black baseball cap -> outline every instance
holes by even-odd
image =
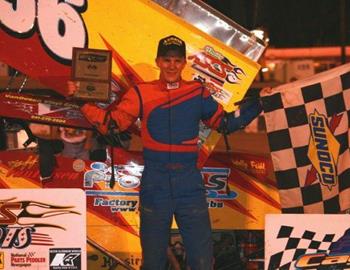
[[[177,37],[173,35],[170,35],[160,40],[158,44],[157,55],[157,57],[164,56],[175,56],[186,57],[186,46],[184,41]]]

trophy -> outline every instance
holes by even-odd
[[[80,83],[80,87],[74,94],[73,98],[90,101],[97,101],[106,102],[109,100],[111,88],[111,72],[112,58],[111,51],[98,49],[78,48],[73,48],[72,69],[72,80]]]

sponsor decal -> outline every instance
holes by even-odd
[[[112,258],[107,256],[103,256],[102,259],[103,257],[103,262],[101,266],[101,268],[105,268],[109,269],[113,267],[114,267],[115,262]]]
[[[8,163],[9,167],[13,170],[16,171],[21,171],[30,170],[34,168],[37,163],[38,162],[36,157],[34,156],[30,156],[26,158],[28,159],[18,160],[9,160]]]
[[[50,270],[80,270],[81,268],[81,249],[79,248],[57,248],[49,250]]]
[[[250,165],[252,169],[254,169],[258,171],[261,171],[265,173],[266,167],[266,166],[265,162],[254,161],[250,161]]]
[[[334,185],[335,187],[338,181],[337,172],[337,165],[340,147],[340,144],[335,137],[334,133],[343,115],[332,117],[329,126],[326,116],[318,113],[316,109],[314,113],[309,115],[310,134],[310,141],[307,155],[312,164],[312,168],[307,172],[306,186],[318,179],[322,185],[327,186],[330,191]]]
[[[85,161],[81,159],[77,159],[73,161],[72,167],[75,172],[80,172],[84,171],[85,167]]]
[[[90,127],[79,110],[79,106],[71,102],[57,100],[52,98],[42,99],[43,98],[23,94],[15,93],[9,94],[5,93],[0,95],[1,113],[7,116],[19,118],[27,120],[56,124],[82,125],[85,127]],[[9,114],[9,109],[12,114]]]
[[[230,168],[222,168],[206,167],[201,170],[201,173],[204,179],[208,199],[233,199],[237,197],[237,193],[230,190],[227,182],[230,172]],[[131,165],[114,165],[116,180],[122,188],[129,189],[133,189],[139,187],[143,168],[143,166],[137,165],[129,166]],[[93,184],[100,181],[104,181],[106,183],[106,187],[109,188],[109,182],[111,175],[110,166],[109,166],[102,162],[95,162],[91,164],[92,170],[87,171],[84,176],[84,187],[93,187]],[[95,206],[109,206],[113,207],[117,206],[120,207],[122,203],[129,206],[136,205],[134,200],[109,200],[111,201],[96,197],[94,203]],[[113,196],[137,196],[139,192],[128,192],[106,191],[99,191],[87,190],[86,193],[89,196],[104,196],[108,195]],[[209,201],[209,206],[213,207],[217,204],[220,208],[220,204]],[[125,211],[120,209],[118,210]]]
[[[236,167],[244,171],[251,171],[257,174],[265,174],[267,173],[266,162],[264,161],[252,160],[236,159],[232,159],[232,164]]]
[[[7,178],[11,178],[24,177],[32,179],[39,179],[38,161],[38,157],[35,155],[27,155],[22,152],[16,152],[15,156],[6,162],[8,165],[8,170],[5,176]],[[69,181],[73,181],[77,179],[77,172],[73,172],[68,170],[64,170],[55,172],[55,180],[60,181],[58,180]],[[3,158],[6,158],[5,154]]]
[[[232,162],[233,165],[240,169],[244,170],[248,170],[249,168],[249,164],[246,160],[238,159],[233,159]]]
[[[224,203],[223,202],[219,202],[212,200],[208,200],[207,202],[208,208],[222,208],[224,207]]]
[[[242,78],[246,76],[244,70],[240,67],[234,64],[225,56],[220,53],[210,46],[206,45],[203,50],[194,54],[189,56],[188,60],[192,62],[191,67],[196,70],[200,74],[195,77],[195,79],[202,81],[210,91],[213,96],[219,101],[222,101],[226,104],[231,98],[233,94],[223,88],[225,83],[232,84],[239,84]]]
[[[205,185],[206,190],[208,199],[220,199],[225,200],[229,199],[229,200],[233,199],[237,197],[237,193],[233,191],[230,190],[228,184],[228,177],[230,173],[230,169],[228,168],[222,168],[204,167],[201,172],[206,184]],[[209,200],[209,204],[210,206],[210,202]]]
[[[133,212],[137,209],[136,204],[137,206],[137,200],[133,200],[115,199],[108,199],[100,197],[96,197],[95,199],[94,197],[94,206],[110,207],[111,212]]]
[[[41,256],[36,255],[36,252],[28,252],[24,253],[12,253],[10,254],[11,260],[11,266],[14,267],[40,267],[40,264],[45,264],[46,262],[46,258]]]
[[[222,86],[226,82],[232,84],[236,84],[241,80],[240,76],[245,76],[243,69],[234,64],[231,63],[231,61],[213,48],[209,46],[205,46],[203,51],[195,54],[188,57],[188,59],[193,61],[192,67],[203,74],[207,75],[214,83]]]
[[[133,189],[137,188],[140,184],[140,180],[142,175],[143,168],[144,166],[137,165],[132,163],[127,165],[114,165],[115,181],[122,188],[129,189]],[[93,162],[90,166],[91,170],[87,170],[84,175],[84,187],[89,188],[93,187],[94,183],[102,181],[106,183],[106,188],[109,188],[109,182],[111,178],[112,174],[111,166],[105,163],[101,162]]]
[[[300,256],[297,260],[295,264],[296,267],[301,270],[306,269],[350,269],[350,229],[347,229],[341,237],[336,241],[330,245],[328,253],[322,252],[311,254],[307,254]]]
[[[54,117],[46,116],[33,115],[32,117],[31,115],[31,120],[38,121],[42,121],[58,124],[65,124],[66,122],[66,120],[64,119],[58,119]]]
[[[16,106],[17,104],[18,106],[22,105],[24,109],[29,109],[31,113],[37,112],[38,115],[45,115],[52,114],[63,111],[67,111],[72,109],[79,110],[79,106],[71,102],[62,101],[53,99],[45,99],[38,97],[26,95],[18,94],[9,94],[5,94],[6,103]],[[38,106],[34,111],[34,105]]]
[[[126,259],[125,258],[125,262],[132,266],[140,267],[142,262],[142,258],[141,257],[136,255],[130,254],[130,257]]]
[[[40,233],[40,229],[46,227],[58,229],[66,229],[58,225],[47,223],[50,216],[54,216],[66,214],[81,214],[75,211],[70,210],[71,206],[61,206],[53,205],[36,201],[25,200],[23,201],[16,201],[15,198],[4,200],[0,200],[0,248],[5,249],[23,249],[31,245],[53,246],[54,242],[50,235],[42,233]]]
[[[350,254],[328,255],[324,253],[319,253],[317,254],[310,254],[302,255],[298,260],[295,265],[298,269],[348,269],[350,266]]]

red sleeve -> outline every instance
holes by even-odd
[[[123,131],[130,127],[137,119],[139,117],[140,111],[140,99],[137,93],[136,92],[135,88],[130,88],[122,97],[121,101],[111,113],[112,118],[116,121],[120,130]]]
[[[83,114],[87,120],[103,134],[106,134],[108,131],[107,127],[107,123],[105,120],[106,115],[106,111],[105,110],[98,107],[93,103],[86,103],[80,109]]]
[[[122,98],[118,105],[113,107],[113,108],[108,115],[107,111],[97,106],[93,103],[88,103],[81,107],[81,111],[88,121],[99,130],[102,134],[106,134],[108,131],[108,124],[110,120],[110,116],[114,120],[115,120],[120,130],[120,131],[124,131],[136,121],[139,116],[140,101],[135,89],[131,87],[122,97]]]
[[[223,106],[216,101],[214,99],[208,90],[209,89],[204,89],[202,98],[202,119],[205,124],[209,127],[213,129],[217,129],[219,126],[223,117],[224,113]]]
[[[224,115],[224,111],[222,105],[220,104],[219,103],[216,111],[213,116],[209,119],[208,120],[204,120],[205,125],[213,129],[217,129],[220,125],[222,119]]]

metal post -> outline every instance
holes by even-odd
[[[347,30],[346,23],[346,0],[340,0],[340,6],[339,4],[340,10],[340,35],[341,53],[341,63],[344,64],[346,63],[346,34]]]

